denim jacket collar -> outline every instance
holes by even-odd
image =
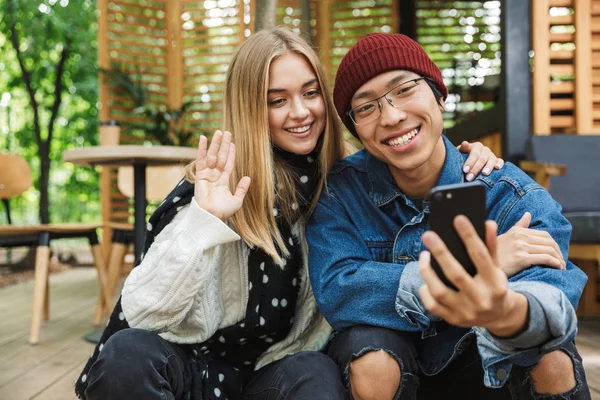
[[[408,204],[408,198],[402,192],[395,181],[386,163],[379,160],[371,154],[367,153],[365,163],[367,173],[371,186],[370,197],[373,203],[378,207],[380,207],[399,197],[403,198],[406,204]],[[442,136],[446,150],[446,158],[437,186],[464,182],[464,176],[462,172],[462,165],[464,160],[460,153],[447,138],[444,131]]]

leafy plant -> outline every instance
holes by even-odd
[[[165,145],[188,146],[194,134],[183,129],[183,117],[193,103],[192,101],[184,102],[181,107],[174,109],[166,109],[163,107],[153,107],[147,104],[148,92],[142,81],[142,73],[137,67],[133,76],[129,73],[120,65],[113,64],[111,70],[99,69],[107,78],[111,80],[132,100],[134,107],[133,114],[147,119],[149,123],[143,123],[127,122],[123,124],[132,128],[142,130],[148,135],[157,140],[160,144]]]

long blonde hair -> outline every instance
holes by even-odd
[[[224,99],[224,129],[232,133],[236,149],[235,167],[231,179],[232,191],[241,177],[250,176],[251,184],[240,210],[233,215],[230,220],[239,234],[249,245],[259,247],[281,264],[281,258],[289,255],[283,239],[278,229],[273,211],[276,203],[293,204],[296,200],[296,191],[291,171],[285,164],[273,156],[273,144],[269,129],[267,96],[270,66],[274,59],[290,52],[304,56],[311,65],[317,77],[325,105],[326,121],[322,136],[318,142],[319,149],[319,168],[318,183],[308,211],[303,215],[295,215],[289,206],[281,210],[288,223],[292,223],[297,217],[308,217],[314,209],[325,184],[326,175],[333,163],[345,156],[344,139],[334,110],[326,80],[326,75],[315,52],[305,41],[284,27],[261,31],[252,35],[245,41],[234,55],[227,72]],[[193,162],[186,169],[186,178],[195,183]]]

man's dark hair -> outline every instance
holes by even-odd
[[[433,81],[428,77],[424,77],[424,80],[428,85],[432,91],[435,99],[438,104],[443,104],[443,96],[441,91]]]

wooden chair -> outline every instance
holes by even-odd
[[[528,161],[523,161],[520,165],[523,170],[535,174],[536,181],[546,188],[563,207],[563,215],[571,222],[573,229],[569,252],[569,259],[578,260],[577,264],[585,271],[589,279],[584,292],[578,312],[580,316],[600,316],[599,278],[600,256],[600,175],[598,171],[600,167],[600,136],[556,134],[547,136],[534,136],[530,139],[528,147]]]
[[[134,229],[133,224],[121,223],[110,223],[109,226],[112,231],[112,240],[108,260],[108,290],[113,296],[119,279],[123,272],[128,273],[128,271],[124,271],[124,260],[129,246],[134,240]],[[147,168],[146,179],[146,196],[148,201],[162,201],[173,189],[180,181],[184,175],[182,167],[178,166],[169,166],[161,167],[157,166]],[[119,167],[117,174],[117,187],[122,194],[129,198],[133,198],[133,167]],[[104,297],[100,297],[99,303],[94,320],[96,324],[101,320],[102,314],[113,307],[112,301],[108,303],[102,303]],[[115,298],[111,296],[110,299]]]
[[[10,215],[10,199],[19,195],[29,189],[32,185],[31,171],[25,159],[20,156],[0,153],[0,197],[4,203],[7,216],[8,225],[0,226],[0,247],[32,246],[36,245],[36,256],[32,316],[29,341],[32,345],[39,342],[41,322],[49,319],[49,279],[50,241],[57,239],[81,237],[87,238],[90,244],[101,288],[101,296],[107,296],[108,280],[103,257],[96,231],[102,224],[81,223],[40,224],[36,225],[13,225]]]

